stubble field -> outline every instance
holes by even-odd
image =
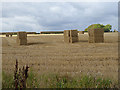
[[[14,73],[15,62],[16,60],[17,59],[19,63],[19,67],[21,67],[24,65],[29,65],[30,69],[39,74],[45,74],[54,73],[63,74],[67,74],[74,77],[74,76],[78,76],[82,74],[83,73],[95,75],[101,75],[104,77],[109,77],[112,79],[117,80],[118,78],[118,33],[105,33],[104,35],[105,43],[88,43],[88,35],[87,33],[85,34],[80,34],[79,37],[79,42],[78,42],[71,44],[64,43],[64,38],[62,34],[60,35],[28,35],[27,40],[28,38],[28,45],[24,46],[17,46],[16,43],[16,36],[10,37],[1,37],[2,39],[2,70],[7,73]]]

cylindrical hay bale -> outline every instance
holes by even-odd
[[[97,29],[92,29],[88,30],[89,36],[89,43],[103,43],[104,41],[104,29],[99,29],[101,28]]]
[[[17,36],[16,43],[19,45],[27,45],[27,33],[25,32],[17,32]]]
[[[84,34],[84,31],[79,31],[79,34]]]

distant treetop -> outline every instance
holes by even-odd
[[[84,30],[86,33],[89,29],[93,29],[102,28],[104,29],[104,32],[110,32],[110,31],[112,28],[113,27],[109,24],[105,25],[101,24],[93,24],[89,26],[87,26],[89,27]]]

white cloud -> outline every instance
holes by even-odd
[[[118,2],[120,0],[0,0],[3,2]]]
[[[40,3],[14,3],[10,2],[12,3],[3,3],[3,14],[2,12],[3,18],[3,30],[17,30],[25,29],[27,31],[35,31],[39,32],[41,30],[60,30],[71,29],[75,29],[84,30],[88,25],[96,23],[110,24],[113,25],[113,29],[117,29],[117,16],[118,12],[117,11],[118,7],[117,6],[118,4],[114,2],[115,3],[104,3],[106,2],[98,3],[99,2],[89,3],[81,2],[77,3],[73,2],[69,3],[63,3],[65,2],[57,3],[48,2]]]
[[[14,16],[16,17],[2,18],[3,19],[3,23],[2,27],[3,25],[3,30],[6,31],[10,31],[13,30],[11,31],[15,30],[13,31],[19,30],[17,31],[21,30],[25,30],[30,31],[38,30],[42,27],[37,23],[37,20],[32,17],[24,16]]]

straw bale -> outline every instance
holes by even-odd
[[[69,39],[70,35],[70,31],[68,30],[64,30],[64,42],[69,43],[71,41]]]
[[[89,37],[89,43],[100,43],[104,42],[104,29],[90,29],[89,31],[88,29]]]
[[[6,34],[6,37],[9,37],[9,34]]]
[[[70,37],[70,43],[78,42],[78,37]]]
[[[69,43],[70,43],[70,37],[64,37],[64,42]]]
[[[70,37],[78,37],[78,31],[76,30],[70,30]]]
[[[64,36],[66,37],[70,37],[70,30],[64,30]]]
[[[78,31],[76,30],[64,30],[64,42],[69,43],[73,43],[78,41]]]
[[[27,38],[27,33],[25,32],[18,32],[17,35],[19,39],[23,39]]]
[[[25,32],[19,32],[17,33],[17,37],[16,41],[18,45],[27,45],[27,33]]]

